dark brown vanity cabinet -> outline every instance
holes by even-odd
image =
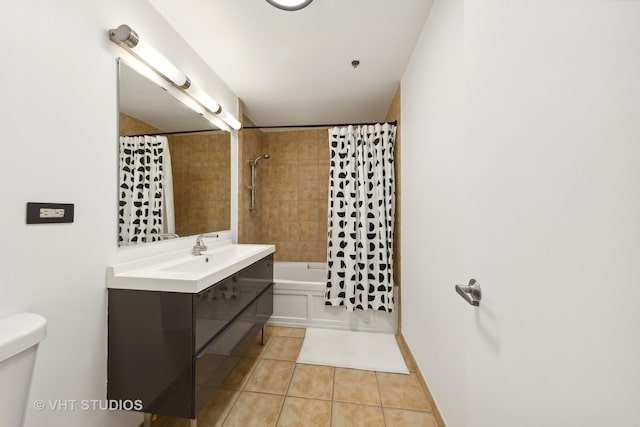
[[[141,401],[143,412],[194,419],[249,347],[260,340],[261,329],[273,312],[273,255],[270,255],[199,293],[164,292],[141,290],[109,289],[108,338],[108,399]]]

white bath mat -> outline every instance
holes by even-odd
[[[408,370],[394,335],[381,333],[361,332],[312,328],[307,328],[302,347],[296,363],[311,364],[385,372],[409,374]]]

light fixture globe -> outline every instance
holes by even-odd
[[[288,11],[296,11],[304,8],[310,4],[314,0],[265,0],[270,4],[277,8]]]

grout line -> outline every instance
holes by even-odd
[[[294,368],[291,374],[291,376],[288,383],[286,388],[285,393],[282,397],[283,397],[282,405],[281,405],[276,422],[276,427],[279,422],[282,411],[284,407],[284,405],[288,396],[289,389],[292,381],[295,374],[297,363],[296,365],[294,361]]]
[[[245,379],[241,382],[240,386],[240,390],[244,390],[245,387],[256,368],[259,362],[259,358],[255,358],[255,362],[247,374]],[[251,358],[246,358],[249,359],[253,359]]]
[[[386,420],[384,414],[384,409],[381,394],[380,387],[378,379],[378,372],[376,371],[374,372],[376,383],[376,388],[378,392],[378,395],[380,403],[380,409],[382,414],[383,422],[384,426],[386,427]]]
[[[331,366],[332,370],[332,390],[331,397],[330,418],[330,427],[334,426],[333,425],[333,415],[334,405],[335,399],[334,401],[335,395],[335,386],[336,368]]]
[[[221,421],[220,426],[223,427],[227,420],[227,419],[235,406],[239,398],[242,391],[234,391],[235,398],[233,398],[232,402],[226,414],[222,420]]]

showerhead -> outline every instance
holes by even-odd
[[[266,154],[261,155],[254,159],[249,161],[250,164],[257,165],[257,162],[262,159],[269,159],[270,157],[270,155],[265,153]]]

